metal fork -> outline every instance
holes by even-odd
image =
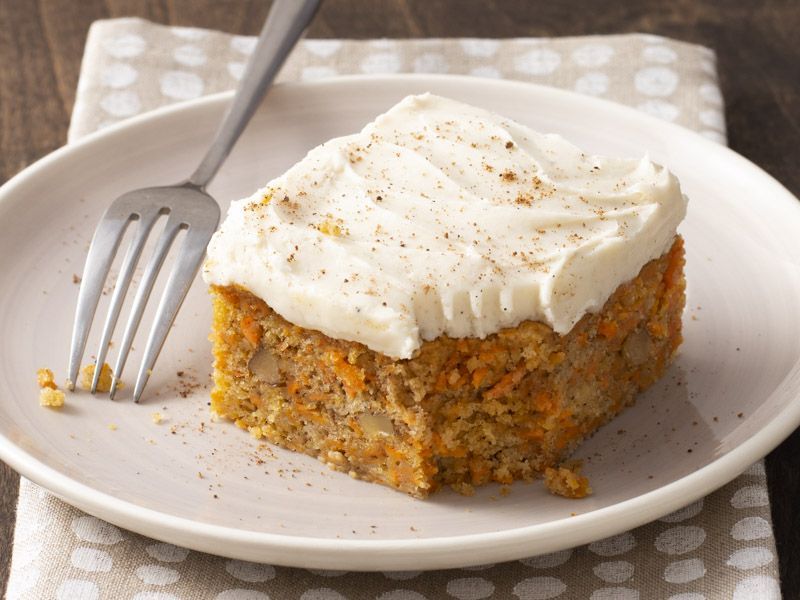
[[[71,345],[68,373],[68,389],[74,389],[90,329],[108,273],[126,230],[135,223],[137,228],[130,243],[115,284],[96,359],[91,391],[95,394],[114,330],[136,267],[149,234],[159,217],[166,216],[166,225],[145,268],[142,280],[137,289],[114,368],[110,396],[114,398],[135,335],[154,284],[165,259],[180,231],[185,229],[186,235],[158,306],[134,387],[133,400],[138,403],[171,326],[204,258],[206,247],[219,222],[221,208],[205,189],[225,160],[297,41],[312,19],[322,0],[275,0],[233,100],[210,148],[197,169],[186,181],[172,186],[144,188],[123,194],[110,205],[98,225],[89,249],[79,292]]]

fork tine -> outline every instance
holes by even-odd
[[[107,216],[100,221],[91,243],[84,268],[79,292],[71,342],[68,372],[68,389],[74,390],[88,336],[105,281],[125,230],[133,216],[121,217],[111,217]]]
[[[154,323],[150,333],[136,381],[133,396],[134,402],[138,403],[156,360],[161,350],[170,328],[181,305],[193,282],[199,268],[209,240],[213,232],[213,227],[205,231],[190,229],[164,291],[157,310]]]
[[[182,223],[171,215],[169,219],[146,268],[141,282],[137,291],[126,327],[113,373],[114,374],[110,391],[110,399],[114,398],[134,337],[141,319],[148,299],[158,274],[166,256],[176,236],[182,227]]]
[[[137,264],[146,241],[157,219],[161,216],[161,212],[153,212],[149,215],[143,214],[140,218],[136,233],[129,246],[119,275],[116,281],[110,305],[105,322],[95,362],[95,368],[90,390],[92,394],[96,393],[97,387],[109,347],[110,340],[114,330]]]

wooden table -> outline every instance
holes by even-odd
[[[631,3],[606,0],[563,0],[555,3],[542,0],[327,0],[311,28],[311,37],[384,37],[468,36],[487,37],[552,36],[636,32],[654,33],[705,45],[717,49],[731,147],[772,173],[796,195],[800,195],[800,44],[796,43],[800,22],[799,0],[763,0],[756,3],[727,0],[641,0]],[[247,0],[0,0],[0,183],[65,142],[87,29],[93,20],[112,17],[137,16],[164,23],[213,28],[240,34],[257,34],[270,2]],[[800,432],[796,432],[766,459],[784,597],[800,598]],[[19,476],[0,462],[0,585],[6,586]]]

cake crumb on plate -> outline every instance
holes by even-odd
[[[64,405],[65,395],[63,391],[54,388],[44,387],[40,389],[39,398],[39,402],[41,406],[53,408],[59,408]]]
[[[44,407],[59,408],[64,405],[65,395],[63,391],[59,390],[54,378],[52,370],[45,368],[37,369],[37,383],[40,389],[39,396],[39,404]]]
[[[544,478],[544,482],[547,489],[553,494],[574,499],[580,499],[592,494],[592,490],[588,478],[585,476],[581,475],[582,465],[582,461],[569,461],[557,467],[549,467],[545,469]]]
[[[108,392],[111,388],[113,377],[113,372],[111,368],[107,363],[103,363],[97,387],[97,391],[102,392]],[[86,390],[91,389],[92,380],[95,372],[95,364],[86,364],[81,370],[81,386]]]

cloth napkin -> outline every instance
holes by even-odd
[[[259,600],[276,599],[331,600],[371,598],[390,600],[513,598],[539,600],[554,598],[695,600],[724,598],[763,600],[779,599],[778,569],[763,462],[758,462],[735,480],[709,496],[655,522],[587,546],[502,564],[429,572],[414,571],[367,573],[297,569],[230,560],[151,540],[80,512],[24,478],[21,482],[8,598],[173,600],[178,599]],[[352,73],[432,72],[508,78],[548,84],[621,102],[695,130],[725,144],[725,125],[713,50],[647,34],[551,39],[303,40],[291,57],[278,79],[306,80]],[[114,122],[166,104],[233,88],[254,45],[255,39],[190,28],[166,27],[135,19],[120,19],[94,22],[88,36],[69,136],[71,141]]]

